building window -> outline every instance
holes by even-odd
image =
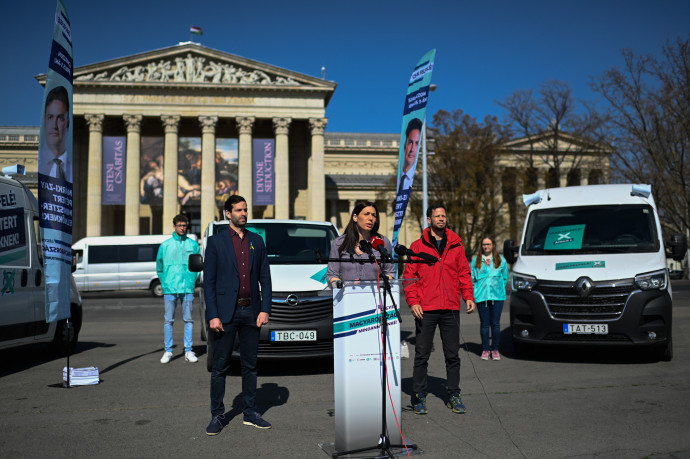
[[[598,169],[594,169],[590,171],[588,178],[588,184],[591,185],[602,184],[603,180],[602,171]]]
[[[581,174],[579,169],[573,169],[568,172],[567,179],[567,186],[579,186],[581,183]]]
[[[37,140],[37,136],[35,135],[24,135],[24,141],[28,142],[32,142]]]
[[[19,141],[19,135],[8,135],[7,138],[8,141]]]

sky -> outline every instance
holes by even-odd
[[[437,49],[432,82],[438,86],[427,106],[427,119],[439,110],[460,110],[480,120],[491,114],[503,119],[504,111],[497,103],[517,90],[537,88],[547,79],[569,82],[577,99],[596,100],[597,96],[589,90],[588,82],[609,68],[622,65],[621,49],[630,48],[637,54],[659,54],[662,44],[690,34],[690,0],[581,0],[577,1],[453,0],[374,0],[339,2],[330,0],[262,1],[204,0],[122,0],[116,1],[64,0],[72,27],[75,67],[86,65],[171,46],[190,40],[189,26],[201,27],[204,35],[193,39],[204,46],[316,77],[325,66],[325,78],[339,84],[326,111],[329,132],[400,133],[403,103],[409,77],[417,61],[430,49]],[[2,1],[4,19],[0,34],[4,44],[0,97],[5,103],[0,113],[0,126],[39,126],[43,89],[33,77],[46,72],[54,23],[56,0]]]

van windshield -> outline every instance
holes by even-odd
[[[317,264],[317,250],[324,261],[329,257],[331,244],[337,235],[333,227],[329,225],[317,225],[294,223],[247,223],[247,229],[262,236],[267,248],[267,254],[270,264]],[[216,234],[227,229],[227,225],[217,225]]]
[[[549,255],[658,252],[659,246],[653,207],[646,205],[600,205],[538,210],[531,213],[526,228],[526,238],[521,252],[525,255]]]

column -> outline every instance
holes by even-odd
[[[86,114],[85,117],[89,127],[88,167],[87,188],[86,227],[86,236],[101,236],[102,198],[102,159],[103,139],[102,125],[104,118],[104,114]]]
[[[289,206],[290,202],[289,175],[289,164],[288,135],[291,118],[273,118],[276,141],[275,166],[275,219],[290,219],[290,211]]]
[[[236,120],[239,135],[238,156],[239,154],[238,169],[238,194],[245,198],[247,205],[249,218],[253,218],[253,188],[252,145],[252,133],[253,125],[255,121],[255,117],[237,117]]]
[[[178,213],[178,131],[180,116],[167,116],[165,115],[161,117],[164,127],[165,132],[164,153],[164,185],[163,208],[163,228],[165,233],[172,231],[172,220]]]
[[[325,221],[325,183],[324,160],[324,133],[327,123],[327,118],[309,119],[311,135],[311,154],[308,166],[308,187],[310,195],[310,208],[307,217],[309,220],[320,221]]]
[[[217,215],[215,199],[215,157],[216,143],[215,130],[218,119],[218,116],[199,116],[199,120],[202,130],[201,180],[201,229],[205,228],[209,222],[213,221]]]
[[[140,145],[141,147],[140,132],[142,115],[123,115],[127,130],[126,178],[125,207],[125,235],[138,235],[140,228],[139,224],[140,212],[140,196],[139,192],[140,170]]]

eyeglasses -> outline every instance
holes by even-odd
[[[184,228],[188,227],[188,224],[177,224],[174,226],[179,227],[186,227]]]

